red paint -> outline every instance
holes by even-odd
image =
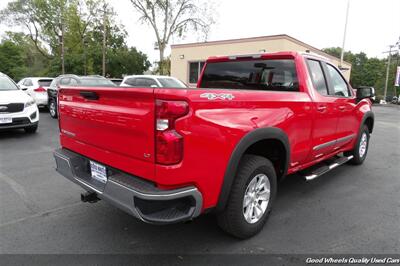
[[[175,188],[194,184],[203,195],[203,209],[214,207],[217,203],[227,165],[234,149],[244,135],[257,128],[274,127],[282,129],[288,136],[291,153],[288,174],[299,171],[343,151],[352,150],[355,139],[317,151],[312,150],[315,146],[353,134],[358,134],[363,115],[372,108],[370,101],[366,100],[357,103],[354,94],[350,99],[319,95],[314,89],[309,80],[308,72],[303,55],[291,52],[262,55],[262,59],[294,59],[298,76],[300,92],[257,91],[247,90],[212,90],[212,93],[231,93],[236,97],[232,100],[210,100],[199,96],[210,89],[122,88],[61,88],[59,94],[61,137],[61,145],[76,152],[105,164],[154,182],[161,188]],[[170,119],[168,133],[160,138],[161,133],[156,131],[156,121],[160,118]],[[98,101],[87,100],[80,96],[80,91],[94,91],[100,96]],[[208,59],[205,69],[209,63],[229,60],[228,56]],[[172,103],[161,108],[161,104],[166,102]],[[168,151],[172,151],[172,155],[168,156]]]

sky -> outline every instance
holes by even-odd
[[[244,1],[224,0],[214,0],[215,4],[214,18],[218,22],[212,27],[208,41],[222,40],[234,38],[254,37],[281,34],[287,34],[317,48],[321,48],[342,46],[346,12],[347,0],[248,0]],[[383,52],[388,51],[388,46],[397,42],[400,36],[400,0],[350,0],[349,16],[345,49],[354,52],[365,52],[368,56],[382,58],[386,56]],[[158,57],[158,52],[154,50],[155,34],[149,26],[141,24],[138,20],[139,16],[134,10],[129,0],[108,0],[113,6],[118,15],[117,20],[124,25],[128,33],[128,45],[137,47],[141,51],[147,54],[153,63]],[[174,38],[170,44],[186,43],[200,41],[195,33],[190,33],[183,39]],[[0,9],[5,7],[10,0],[0,0]],[[0,36],[7,29],[0,24]]]

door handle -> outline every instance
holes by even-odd
[[[95,92],[85,91],[81,91],[80,94],[82,96],[86,99],[91,100],[98,100],[99,98],[98,94]]]
[[[345,106],[340,106],[337,108],[341,111],[344,111],[345,110]]]
[[[325,112],[327,108],[326,106],[322,105],[317,107],[317,111],[321,112]]]

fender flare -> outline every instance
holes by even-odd
[[[271,139],[280,141],[283,145],[286,151],[286,162],[283,173],[283,176],[285,176],[287,172],[290,159],[290,149],[289,140],[285,132],[278,128],[272,127],[267,128],[262,128],[256,129],[246,134],[239,142],[234,149],[232,153],[228,164],[225,173],[223,182],[221,188],[217,205],[216,210],[221,212],[225,207],[229,197],[232,185],[235,178],[239,163],[246,150],[252,145],[257,142],[263,140],[267,140]]]
[[[367,119],[370,118],[372,119],[372,123],[370,133],[374,132],[373,131],[375,119],[375,116],[373,112],[371,111],[367,111],[363,116],[360,126],[359,132],[361,132],[363,127],[365,124]]]

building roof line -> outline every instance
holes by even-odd
[[[186,48],[204,46],[220,45],[227,44],[231,44],[249,42],[265,41],[272,40],[285,39],[291,41],[307,48],[311,50],[316,51],[326,57],[330,58],[334,60],[340,59],[327,53],[315,47],[301,41],[297,39],[286,34],[280,34],[276,35],[273,35],[256,37],[252,37],[236,39],[219,40],[215,41],[191,43],[181,44],[175,44],[171,45],[171,49],[178,48]],[[352,64],[346,61],[342,61],[350,66]]]

